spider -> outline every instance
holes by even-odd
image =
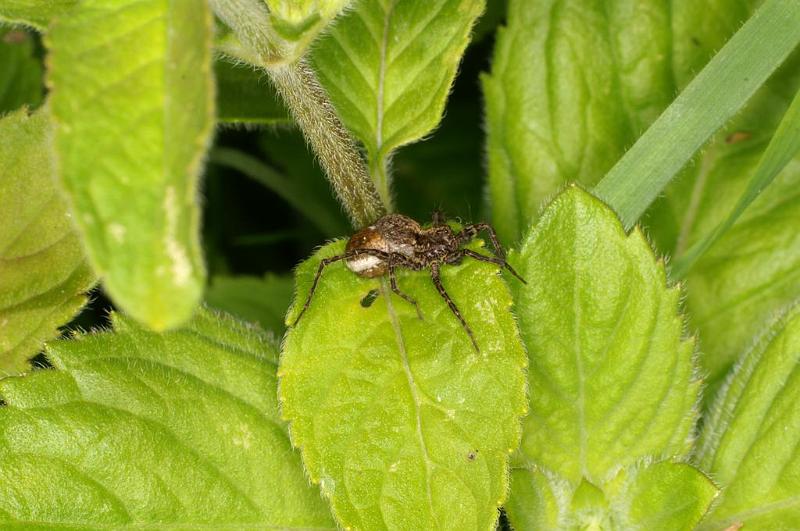
[[[432,227],[424,228],[411,218],[398,214],[388,214],[377,220],[374,224],[360,230],[351,236],[343,254],[323,259],[320,263],[304,306],[292,325],[297,324],[309,306],[324,268],[333,263],[344,260],[347,268],[359,276],[373,278],[388,274],[392,291],[414,306],[420,319],[422,315],[416,300],[398,288],[395,272],[397,268],[405,268],[416,271],[430,269],[432,281],[437,290],[468,335],[475,350],[480,351],[472,331],[454,302],[448,294],[441,282],[440,270],[443,264],[458,264],[465,256],[504,267],[523,283],[528,284],[505,259],[505,255],[493,228],[487,223],[467,224],[458,233],[447,225],[440,214],[434,214]],[[485,231],[491,240],[496,256],[488,256],[461,247],[478,235],[481,231]]]

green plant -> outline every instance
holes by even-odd
[[[767,529],[800,527],[800,236],[800,3],[793,0],[736,1],[576,0],[266,0],[3,0],[0,8],[0,231],[0,528],[248,528],[563,529]],[[419,217],[438,203],[474,218],[483,205],[527,284],[513,283],[490,264],[467,261],[443,268],[443,281],[482,345],[477,353],[425,274],[400,270],[400,284],[419,301],[424,320],[384,280],[359,278],[340,265],[328,268],[306,315],[289,330],[322,258],[342,252],[342,238],[323,245],[287,276],[293,260],[328,238],[338,237],[396,208]],[[485,111],[488,201],[481,203],[481,105]],[[488,50],[493,50],[490,71],[481,76],[482,100],[472,87]],[[250,208],[275,225],[259,225],[246,216]]]

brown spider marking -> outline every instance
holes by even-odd
[[[467,333],[476,351],[480,351],[471,329],[464,319],[460,311],[443,286],[440,273],[441,266],[458,264],[466,257],[504,267],[523,283],[528,284],[505,259],[505,255],[494,230],[488,223],[466,224],[459,232],[455,232],[440,216],[435,214],[431,228],[424,228],[411,218],[398,214],[389,214],[379,219],[373,224],[353,234],[346,245],[345,253],[321,260],[306,301],[292,326],[296,325],[309,306],[324,268],[333,263],[344,260],[347,268],[359,276],[373,278],[388,274],[392,291],[415,307],[419,318],[423,318],[416,300],[398,288],[395,270],[403,267],[417,272],[429,268],[434,286]],[[495,251],[495,256],[487,256],[462,247],[483,231],[487,233]]]

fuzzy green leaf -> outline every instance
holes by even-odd
[[[571,498],[571,488],[569,483],[555,474],[542,470],[534,466],[524,467],[512,467],[511,474],[511,494],[505,507],[509,520],[512,524],[514,529],[521,531],[548,529],[558,529],[559,525],[563,525],[564,515],[569,513],[567,505]]]
[[[491,75],[483,77],[487,116],[490,187],[494,223],[502,238],[510,242],[518,240],[538,214],[544,200],[554,194],[565,182],[578,181],[588,186],[597,182],[613,165],[623,152],[671,100],[673,93],[670,59],[670,6],[663,2],[626,0],[612,2],[572,0],[525,1],[509,0],[507,27],[499,28]]]
[[[596,194],[608,202],[620,216],[627,228],[634,225],[667,185],[694,156],[696,151],[743,107],[755,92],[800,44],[800,3],[782,0],[766,0],[682,92],[611,170],[595,188]]]
[[[716,486],[700,471],[685,463],[664,461],[630,467],[621,471],[598,487],[584,481],[576,486],[552,473],[543,471],[535,467],[515,469],[512,473],[512,496],[506,507],[511,523],[519,531],[541,529],[563,530],[574,529],[677,530],[691,530],[701,519],[718,493]]]
[[[45,42],[50,50],[48,78],[56,130],[56,149],[60,172],[95,269],[103,276],[104,285],[111,298],[126,312],[157,330],[175,326],[189,318],[201,297],[205,274],[198,235],[200,210],[197,197],[197,184],[205,150],[213,125],[213,82],[211,70],[212,17],[204,2],[178,2],[171,0],[84,0],[78,10],[52,24]]]
[[[293,283],[290,276],[279,276],[267,273],[263,278],[247,276],[220,276],[212,277],[212,281],[206,293],[206,301],[208,305],[228,312],[242,319],[258,323],[266,330],[274,332],[278,337],[282,336],[285,328],[284,320],[292,298],[293,290]]]
[[[499,30],[491,76],[483,78],[487,112],[490,195],[496,227],[505,241],[516,241],[538,214],[543,201],[554,194],[564,183],[577,180],[588,187],[598,182],[696,74],[750,16],[757,2],[741,2],[737,0],[710,0],[706,2],[660,2],[652,0],[618,0],[611,2],[568,0],[545,0],[532,3],[521,0],[510,0],[508,26]],[[706,120],[701,127],[677,124],[669,134],[690,136],[700,132],[711,121]],[[751,70],[760,69],[764,61],[741,66],[740,77],[753,81]],[[725,98],[721,98],[701,110],[705,113],[730,113],[730,109],[719,109]],[[652,172],[617,173],[626,180],[650,178]],[[703,113],[673,110],[671,116],[693,119]],[[773,107],[758,131],[771,131]],[[782,17],[780,32],[795,31],[788,17]],[[658,152],[663,155],[665,146],[675,151],[674,144],[658,138]],[[703,162],[686,171],[691,174],[710,167]],[[721,135],[720,144],[737,129],[729,128]],[[725,97],[734,97],[729,86],[724,86]],[[680,180],[691,187],[691,176]],[[793,2],[782,2],[787,9]]]
[[[553,471],[570,481],[600,481],[618,467],[631,464],[644,457],[682,455],[687,452],[695,419],[700,383],[695,373],[693,340],[684,338],[684,324],[678,309],[680,288],[667,286],[663,263],[657,261],[649,244],[637,228],[628,236],[614,213],[599,201],[575,186],[558,195],[512,258],[529,284],[513,286],[519,326],[530,357],[529,382],[531,390],[530,413],[523,422],[522,452],[528,461]]]
[[[342,526],[366,529],[494,529],[498,506],[504,501],[508,487],[507,463],[509,451],[519,444],[519,419],[525,410],[525,354],[510,310],[511,297],[493,265],[466,259],[460,266],[444,266],[443,284],[473,330],[481,352],[475,352],[467,335],[439,295],[426,272],[398,271],[398,287],[418,301],[424,320],[420,320],[412,305],[390,292],[387,280],[359,278],[339,262],[326,268],[313,299],[301,321],[286,335],[279,371],[282,412],[289,424],[293,443],[299,447],[311,480],[320,484]],[[343,240],[327,245],[297,269],[297,297],[286,321],[291,323],[301,309],[321,259],[344,251]],[[377,299],[368,296],[377,289]]]
[[[51,343],[46,353],[57,369],[0,381],[0,395],[7,404],[0,411],[0,525],[62,525],[84,529],[131,528],[198,528],[211,529],[291,527],[333,528],[329,512],[318,492],[307,484],[298,454],[292,450],[285,427],[278,417],[275,370],[277,347],[266,335],[222,315],[202,311],[182,330],[161,334],[145,331],[132,322],[116,322],[117,332],[109,331]]]
[[[514,242],[539,214],[542,202],[566,182],[577,180],[588,186],[598,181],[679,92],[752,14],[757,3],[728,0],[668,3],[651,1],[582,2],[567,0],[530,3],[511,0],[507,27],[500,30],[491,76],[484,79],[487,109],[490,192],[495,226],[503,239]],[[721,379],[742,346],[755,334],[765,319],[800,294],[800,242],[796,228],[800,220],[800,159],[795,158],[687,276],[687,308],[702,340],[702,364],[712,381]],[[665,197],[655,203],[643,221],[661,253],[679,257],[719,226],[734,208],[787,107],[800,87],[800,55],[799,51],[750,100],[747,106],[666,190]]]
[[[798,90],[789,108],[783,117],[750,179],[744,194],[740,197],[732,211],[724,221],[696,243],[683,255],[678,258],[671,268],[672,275],[677,278],[683,278],[687,272],[700,256],[701,256],[718,240],[721,235],[727,232],[746,209],[792,160],[795,156],[800,155],[800,90]]]
[[[439,122],[460,59],[469,39],[469,34],[473,24],[484,8],[484,0],[435,0],[427,2],[407,2],[395,0],[364,0],[346,13],[314,47],[312,60],[322,82],[346,125],[365,146],[373,177],[384,201],[389,205],[389,180],[386,166],[393,151],[400,146],[419,140],[435,128]]]
[[[70,11],[78,4],[79,0],[4,0],[0,6],[0,21],[16,24],[22,24],[30,26],[43,31],[53,19],[59,16],[67,14]]]
[[[719,493],[718,489],[708,476],[689,464],[676,462],[660,462],[631,471],[628,481],[629,511],[629,526],[625,524],[622,528],[648,530],[662,529],[669,530],[692,530],[705,514]]]
[[[732,227],[720,235],[713,247],[694,264],[686,276],[688,312],[692,315],[692,324],[699,329],[702,346],[702,362],[712,384],[720,382],[743,348],[771,316],[800,296],[800,237],[796,228],[800,223],[800,156],[796,155],[747,208]],[[800,54],[797,54],[782,73],[750,103],[750,107],[731,124],[725,140],[720,140],[704,154],[704,160],[695,169],[696,177],[679,180],[652,212],[649,223],[652,235],[661,249],[680,257],[694,245],[706,238],[733,212],[791,100],[800,88]]]
[[[723,498],[704,522],[703,529],[721,529],[734,524],[744,524],[745,529],[787,529],[800,527],[800,409],[796,406],[800,400],[800,305],[796,304],[782,316],[773,322],[741,359],[714,403],[710,418],[704,426],[698,450],[698,462],[723,485]]]
[[[225,60],[217,60],[214,66],[217,85],[217,119],[225,123],[242,124],[285,124],[290,122],[287,112],[263,72],[246,65],[237,65]]]
[[[42,101],[43,85],[43,73],[41,63],[34,55],[35,49],[33,35],[21,29],[0,29],[0,115],[19,108],[25,105],[29,107],[37,107]]]
[[[94,282],[94,277],[85,259],[80,240],[72,225],[65,201],[55,187],[49,123],[47,116],[40,111],[29,118],[24,109],[0,119],[0,376],[29,369],[26,361],[41,349],[43,342],[57,335],[57,328],[67,323],[86,302],[85,292]]]

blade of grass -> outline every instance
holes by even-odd
[[[736,113],[800,42],[800,2],[793,0],[766,0],[761,7],[726,44],[609,172],[595,188],[595,193],[606,201],[620,216],[627,230],[633,226],[641,215],[670,181],[714,132]]]
[[[684,255],[677,258],[671,270],[671,276],[676,279],[684,277],[692,266],[734,223],[743,212],[774,179],[800,150],[800,91],[798,91],[758,164],[748,184],[747,188],[728,217],[706,236],[691,247]]]

